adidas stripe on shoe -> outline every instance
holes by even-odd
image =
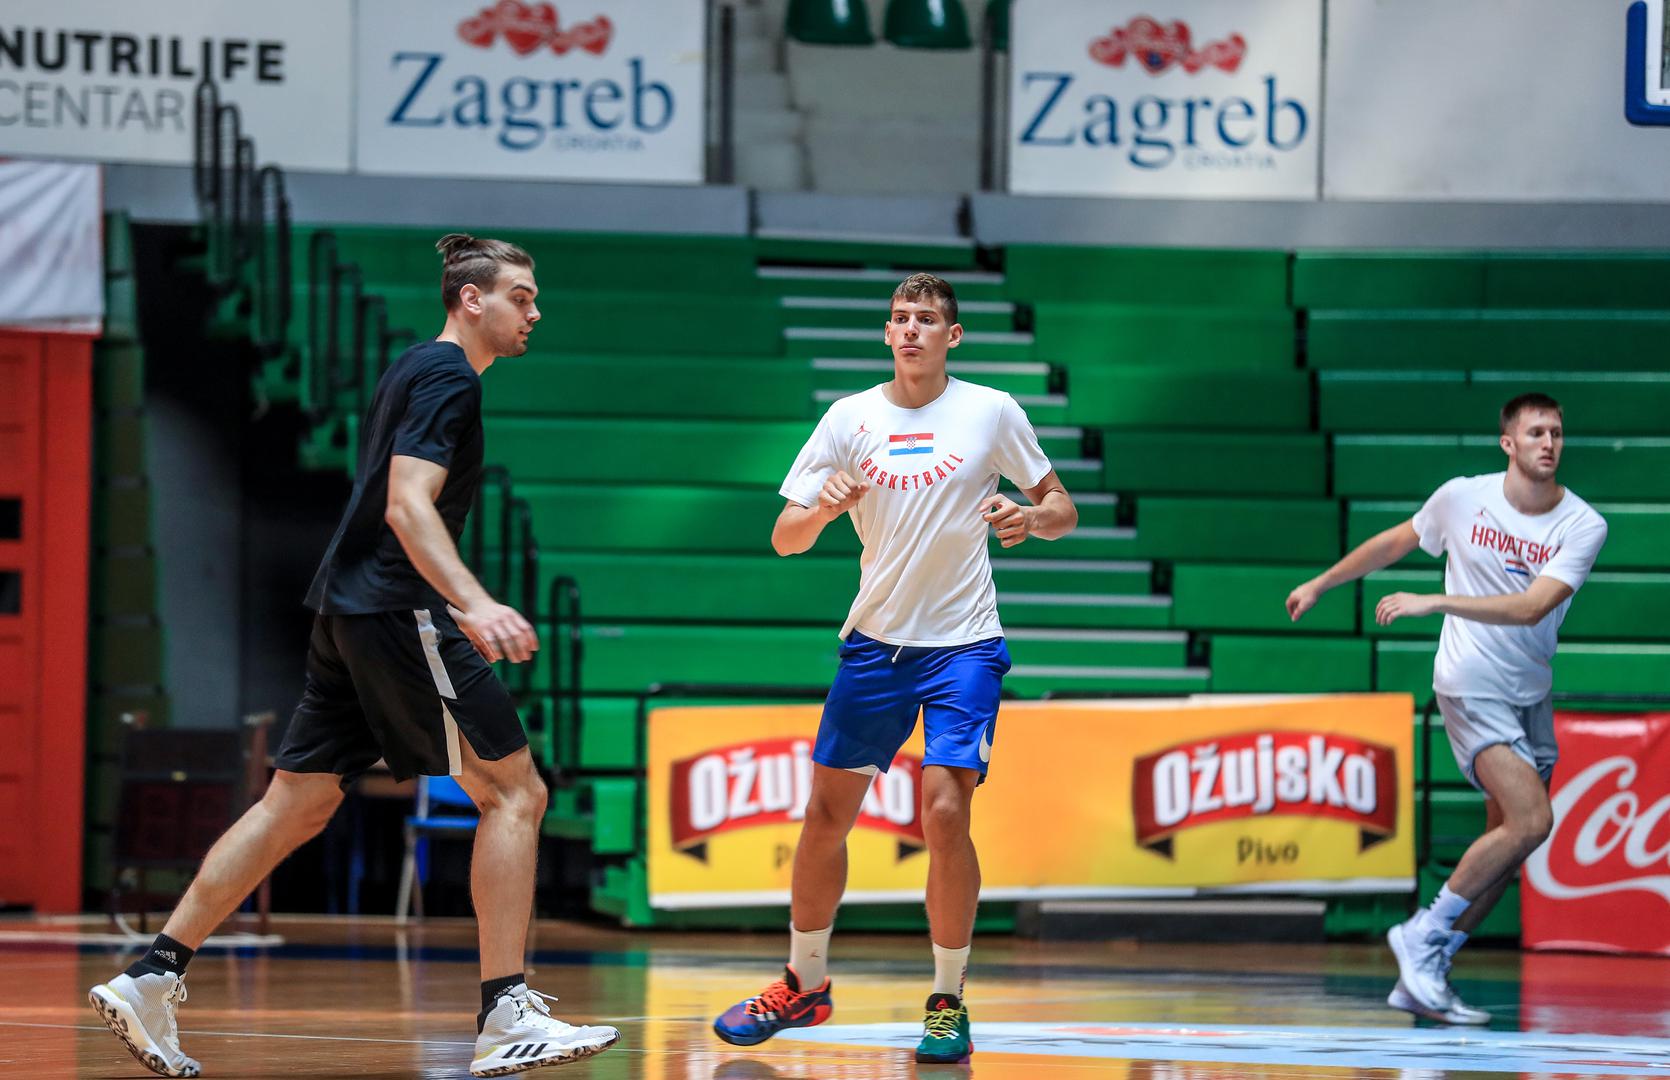
[[[619,1030],[608,1026],[575,1026],[553,1017],[545,1002],[557,1000],[520,984],[500,996],[484,1019],[470,1069],[471,1076],[484,1077],[503,1076],[535,1068],[575,1061],[606,1050],[620,1038]]]

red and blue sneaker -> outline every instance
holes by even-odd
[[[713,1027],[719,1038],[732,1045],[751,1046],[763,1042],[784,1028],[813,1026],[827,1021],[833,1010],[830,981],[827,977],[819,988],[807,991],[800,990],[798,977],[792,968],[785,967],[784,977],[769,984],[760,994],[736,1004],[715,1020]]]

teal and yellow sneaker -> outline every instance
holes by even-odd
[[[936,993],[928,997],[924,1022],[924,1035],[916,1050],[915,1059],[917,1063],[950,1064],[969,1063],[973,1049],[967,1008],[955,994]]]

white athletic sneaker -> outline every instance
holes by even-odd
[[[1456,1025],[1487,1025],[1491,1019],[1491,1013],[1468,1005],[1452,992],[1449,1004],[1443,1011],[1430,1010],[1420,1005],[1399,981],[1388,997],[1387,1002],[1389,1006],[1442,1023]]]
[[[529,989],[524,982],[501,995],[487,1016],[482,1031],[477,1039],[470,1074],[477,1077],[502,1076],[538,1067],[575,1061],[607,1049],[620,1038],[619,1030],[608,1026],[574,1026],[553,1017],[545,1002],[558,999]]]
[[[1442,1013],[1450,1007],[1454,996],[1446,981],[1447,959],[1444,950],[1449,935],[1438,929],[1418,936],[1410,925],[1421,917],[1417,914],[1413,920],[1392,926],[1386,935],[1399,967],[1401,988],[1427,1013]]]
[[[181,1053],[175,1011],[178,1003],[186,1000],[187,994],[182,978],[172,973],[146,974],[136,979],[125,973],[89,990],[89,1000],[105,1024],[138,1060],[153,1072],[169,1077],[196,1077],[200,1075],[200,1063]]]

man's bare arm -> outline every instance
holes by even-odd
[[[792,501],[787,501],[774,526],[771,540],[774,550],[781,556],[799,554],[811,548],[825,526],[858,504],[870,487],[868,482],[855,480],[843,471],[838,471],[825,482],[814,507],[804,507]]]
[[[414,456],[396,455],[391,458],[388,497],[384,518],[419,574],[459,610],[459,625],[488,660],[507,658],[517,663],[528,659],[539,644],[532,626],[517,612],[505,605],[497,603],[466,567],[435,503],[448,475],[445,467]]]
[[[1382,598],[1376,607],[1376,620],[1381,625],[1387,625],[1399,618],[1441,613],[1492,625],[1533,626],[1573,595],[1570,585],[1550,577],[1539,577],[1523,592],[1476,597],[1435,594],[1392,593]]]
[[[1296,621],[1327,591],[1395,563],[1419,546],[1419,537],[1414,528],[1411,519],[1383,531],[1359,545],[1324,573],[1294,589],[1287,599],[1286,608],[1291,620]]]

